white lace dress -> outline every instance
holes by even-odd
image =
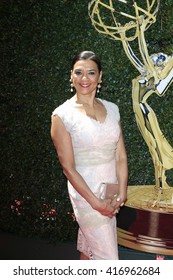
[[[96,196],[100,198],[102,190],[102,183],[117,183],[116,172],[116,168],[115,155],[117,143],[120,135],[120,130],[119,123],[120,117],[117,105],[101,99],[98,100],[105,106],[107,113],[105,121],[101,123],[81,113],[80,108],[81,105],[76,103],[74,97],[73,97],[58,107],[53,111],[53,115],[58,115],[62,120],[67,130],[71,136],[74,152],[76,168]],[[76,218],[79,225],[78,242],[77,248],[91,259],[99,260],[103,259],[107,260],[114,259],[118,259],[118,255],[116,227],[116,217],[110,218],[102,215],[91,207],[83,197],[74,189],[72,185],[68,181],[68,188],[69,194]]]

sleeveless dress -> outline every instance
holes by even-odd
[[[89,187],[96,196],[100,198],[103,192],[103,183],[117,183],[116,170],[116,165],[115,156],[117,143],[120,135],[120,128],[119,123],[120,117],[118,107],[114,103],[97,98],[105,107],[107,113],[105,121],[101,123],[98,121],[80,112],[80,104],[77,104],[73,96],[54,110],[52,115],[58,115],[63,122],[72,139],[76,169],[83,178]],[[73,208],[76,219],[79,225],[77,248],[80,252],[82,252],[91,259],[97,260],[106,259],[104,260],[118,259],[118,252],[116,226],[116,217],[110,218],[101,214],[92,208],[88,202],[75,190],[68,180],[68,189],[69,195]]]

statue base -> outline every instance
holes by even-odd
[[[155,187],[150,185],[151,186],[128,186],[128,200],[122,208],[117,217],[118,244],[132,249],[143,251],[151,253],[167,255],[173,255],[173,188],[165,189],[161,191],[156,190]]]

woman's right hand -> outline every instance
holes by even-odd
[[[96,207],[93,208],[102,214],[102,215],[107,216],[111,218],[115,215],[114,210],[115,210],[113,206],[111,204],[111,199],[99,199],[98,204]]]

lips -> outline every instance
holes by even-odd
[[[83,88],[87,88],[91,85],[87,84],[81,84],[79,85]]]

